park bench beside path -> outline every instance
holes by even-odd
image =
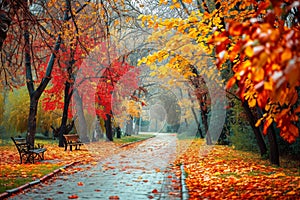
[[[35,159],[44,160],[44,154],[47,149],[42,147],[34,148],[34,147],[32,148],[29,143],[27,143],[25,138],[15,137],[17,138],[11,137],[11,138],[15,145],[18,151],[20,157],[20,161],[21,165],[24,161],[24,163],[34,163]]]

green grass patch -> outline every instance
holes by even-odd
[[[114,142],[118,144],[125,144],[138,141],[150,138],[156,136],[152,134],[139,134],[141,135],[136,135],[126,136],[119,139],[118,138],[114,138]]]
[[[16,167],[12,167],[8,166],[1,169],[0,186],[0,193],[2,193],[6,191],[7,190],[15,188],[30,182],[38,179],[48,174],[61,167],[63,167],[61,165],[51,164],[35,164],[33,165],[29,165],[25,167],[24,166],[26,165],[19,165]]]
[[[256,176],[267,175],[267,176],[275,173],[273,172],[265,172],[257,170],[255,170],[248,172],[247,175],[252,176]]]
[[[230,176],[234,176],[234,177],[238,178],[242,177],[240,175],[234,172],[229,172],[227,173],[216,175],[221,178],[226,178]]]

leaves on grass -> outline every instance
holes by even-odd
[[[179,155],[176,161],[177,166],[179,169],[180,164],[184,164],[184,169],[186,173],[186,183],[189,191],[190,199],[222,199],[225,197],[229,199],[246,199],[269,198],[292,199],[300,196],[299,182],[300,180],[299,172],[296,167],[285,168],[281,168],[269,166],[267,160],[262,160],[259,156],[249,152],[243,152],[235,150],[227,146],[216,146],[207,154],[206,150],[211,147],[204,144],[204,140],[199,139],[192,142],[185,140],[180,140],[178,143],[178,151],[183,152],[179,149],[183,148],[187,149],[183,154]],[[185,146],[190,143],[189,149]]]
[[[120,144],[109,143],[102,141],[84,145],[80,150],[66,151],[62,148],[58,147],[57,144],[44,144],[47,149],[45,153],[45,160],[41,162],[37,160],[34,164],[20,164],[20,160],[18,152],[14,145],[10,145],[0,146],[1,158],[2,162],[0,164],[1,171],[2,175],[0,179],[0,182],[7,183],[3,185],[0,189],[0,193],[8,189],[15,188],[23,184],[39,179],[45,175],[50,173],[57,169],[66,174],[70,174],[74,173],[78,171],[82,171],[83,169],[79,167],[75,167],[71,169],[73,170],[60,168],[62,167],[76,161],[80,161],[83,164],[87,163],[97,165],[99,160],[107,157],[114,153],[122,151],[121,147],[119,149]],[[78,183],[78,186],[83,186],[83,183]]]

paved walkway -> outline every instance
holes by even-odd
[[[94,165],[82,166],[80,167],[87,167],[88,170],[80,171],[76,173],[68,175],[63,174],[57,177],[56,180],[49,183],[44,183],[33,188],[27,189],[22,193],[9,199],[54,199],[60,200],[67,199],[75,195],[80,199],[108,199],[117,196],[122,200],[165,199],[175,200],[180,199],[180,180],[178,180],[171,170],[170,163],[172,163],[176,154],[176,136],[171,134],[164,134],[160,133],[155,137],[145,141],[133,148],[125,150],[118,154],[110,157]]]

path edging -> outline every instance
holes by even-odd
[[[74,165],[79,163],[81,161],[76,161],[69,164],[63,166],[58,169],[57,169],[50,173],[45,175],[39,179],[35,180],[20,186],[19,187],[7,190],[3,193],[0,194],[0,200],[10,197],[12,195],[20,192],[35,185],[42,183],[51,178],[58,173],[61,172],[66,169]]]
[[[7,198],[14,194],[18,193],[28,188],[38,184],[42,183],[51,178],[58,173],[64,170],[65,169],[70,167],[76,164],[80,163],[80,161],[75,161],[60,168],[55,170],[52,172],[46,175],[45,175],[39,179],[36,180],[29,183],[27,183],[16,188],[11,189],[7,190],[3,193],[0,194],[0,200]],[[122,148],[131,145],[135,143],[147,140],[156,136],[154,134],[153,136],[139,140],[133,142],[127,143],[119,147]]]
[[[189,195],[187,187],[185,180],[186,180],[186,173],[184,169],[184,165],[183,164],[180,166],[181,174],[181,188],[182,198],[180,199],[184,200],[188,200],[189,199]]]

